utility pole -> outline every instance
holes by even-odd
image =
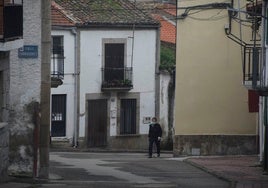
[[[40,138],[39,153],[40,165],[38,177],[44,179],[48,179],[49,173],[49,156],[50,124],[50,92],[51,88],[50,65],[50,60],[51,54],[50,50],[51,40],[51,0],[41,0],[41,57],[41,96],[40,107],[41,111],[40,126]]]

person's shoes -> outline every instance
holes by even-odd
[[[157,157],[160,157],[160,154],[157,154]]]

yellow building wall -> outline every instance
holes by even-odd
[[[176,78],[175,120],[175,135],[256,135],[257,113],[248,113],[248,91],[242,84],[242,70],[241,47],[226,36],[224,27],[228,22],[227,10],[214,9],[214,10],[191,11],[185,19],[179,19],[177,22],[177,47]],[[183,7],[218,2],[212,0],[179,0],[178,7]],[[239,36],[239,28],[237,23],[233,21],[232,27],[233,33]],[[184,10],[179,10],[178,15],[184,12]]]

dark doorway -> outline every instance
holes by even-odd
[[[88,103],[88,147],[99,147],[106,146],[107,144],[107,100],[105,99],[99,99],[97,100],[89,100]]]
[[[66,136],[66,95],[52,95],[52,111],[51,116],[52,114],[51,121],[52,121],[51,126],[51,136],[54,137],[61,137]]]

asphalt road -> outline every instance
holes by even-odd
[[[143,153],[93,153],[63,152],[50,152],[50,182],[38,186],[44,187],[63,188],[92,188],[133,188],[137,187],[154,188],[218,188],[225,188],[229,187],[229,183],[190,165],[186,163],[180,158],[173,158],[171,154],[162,154],[160,158],[147,158],[147,155]]]

